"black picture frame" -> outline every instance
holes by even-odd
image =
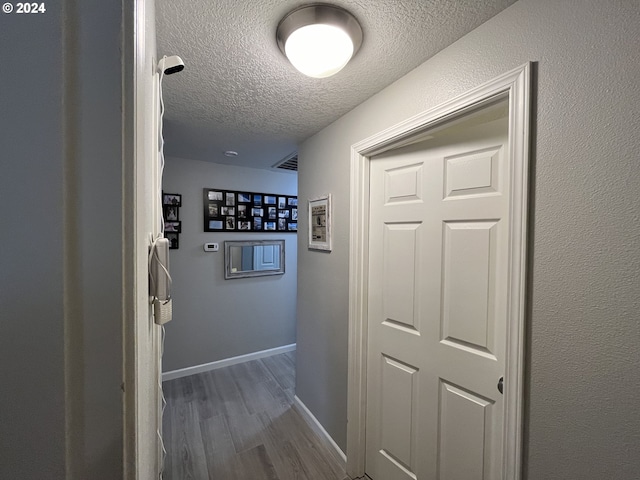
[[[165,221],[164,224],[164,231],[167,233],[181,233],[181,221]]]
[[[175,232],[166,232],[165,235],[165,239],[166,237],[169,241],[169,249],[178,249],[179,247],[179,233]]]
[[[163,205],[170,205],[180,207],[182,206],[182,195],[180,194],[166,193],[163,192]]]
[[[163,205],[163,217],[165,221],[179,221],[179,213],[180,207],[176,205]]]
[[[216,188],[203,188],[203,226],[204,232],[210,232],[229,233],[233,232],[254,233],[297,233],[298,196],[260,192],[239,191]]]
[[[169,249],[179,249],[179,235],[182,229],[179,212],[180,208],[182,205],[182,195],[175,193],[165,193],[163,190],[162,195],[162,214],[164,229],[164,235],[169,241]]]

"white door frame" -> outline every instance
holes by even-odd
[[[530,94],[531,64],[527,63],[446,103],[411,118],[351,146],[351,166],[349,330],[347,454],[347,474],[354,479],[365,475],[365,465],[367,334],[367,325],[369,218],[369,168],[373,156],[413,141],[417,136],[436,126],[501,98],[509,98],[509,122],[508,155],[512,163],[511,173],[509,250],[508,259],[509,288],[507,296],[508,312],[506,362],[504,399],[505,403],[503,462],[504,480],[519,480],[521,476],[525,314],[525,282],[528,194]]]

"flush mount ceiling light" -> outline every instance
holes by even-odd
[[[318,78],[324,78],[335,74],[341,70],[358,50],[362,42],[362,29],[354,16],[342,8],[325,4],[312,4],[295,9],[282,19],[277,28],[276,37],[279,48],[287,57],[294,67],[307,76]]]

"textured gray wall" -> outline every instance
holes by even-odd
[[[0,336],[1,386],[0,479],[115,479],[123,476],[122,378],[123,248],[123,176],[122,147],[124,139],[122,112],[123,84],[122,17],[133,18],[133,8],[114,2],[84,1],[80,2],[47,3],[47,13],[32,15],[2,14],[0,21],[0,56],[4,66],[0,71],[1,194],[5,210],[6,233],[1,251],[0,299],[2,332]]]
[[[194,160],[167,158],[163,183],[165,192],[182,194],[182,206],[179,213],[182,224],[179,249],[170,252],[174,320],[166,325],[166,335],[163,365],[164,372],[207,363],[227,358],[295,343],[297,260],[297,235],[289,233],[215,233],[203,231],[203,188],[211,188],[297,195],[297,175],[250,168],[229,166]],[[248,240],[269,239],[285,239],[285,275],[224,280],[224,240]],[[203,245],[208,242],[219,242],[220,252],[204,252]]]
[[[0,327],[0,360],[3,366],[0,370],[0,430],[0,478],[64,478],[64,436],[65,432],[64,369],[63,242],[63,194],[62,107],[60,101],[63,92],[61,51],[62,33],[62,13],[54,9],[47,15],[4,15],[0,19],[0,59],[5,67],[0,69],[0,138],[1,152],[0,197],[4,206],[5,233],[0,252]]]
[[[298,330],[297,394],[343,449],[346,444],[346,420],[348,301],[349,157],[352,144],[466,91],[528,61],[537,61],[537,111],[534,126],[530,287],[528,327],[525,478],[533,480],[574,479],[588,480],[640,478],[640,419],[637,400],[640,396],[640,313],[640,223],[638,193],[640,189],[640,126],[638,121],[640,62],[640,9],[637,1],[521,0],[304,143],[300,151],[299,194],[302,199],[329,192],[334,196],[334,251],[329,255],[306,250],[302,234],[299,239]],[[301,233],[307,231],[304,216],[300,222]]]

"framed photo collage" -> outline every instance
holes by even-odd
[[[297,232],[298,212],[298,200],[296,196],[281,195],[265,193],[241,192],[219,189],[205,188],[203,193],[204,197],[204,232]]]
[[[164,193],[163,191],[163,206],[164,235],[169,241],[169,249],[179,249],[179,235],[181,232],[181,222],[179,218],[179,212],[182,202],[182,194]]]

